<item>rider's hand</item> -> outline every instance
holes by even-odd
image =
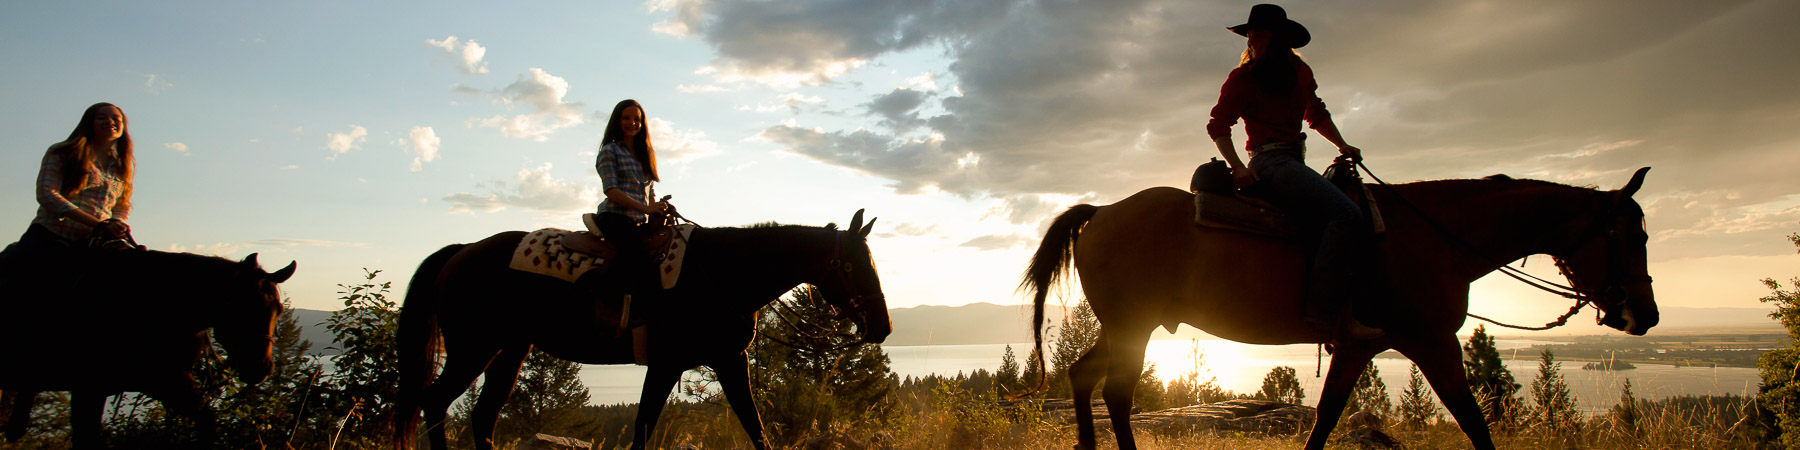
[[[658,201],[657,202],[653,202],[646,206],[650,209],[649,213],[654,214],[667,214],[670,205],[666,202]]]
[[[107,219],[96,226],[96,229],[101,230],[112,236],[124,236],[128,234],[130,227],[124,221],[116,219]]]
[[[1254,171],[1247,168],[1237,168],[1232,170],[1232,176],[1235,187],[1239,189],[1245,189],[1250,187],[1256,183],[1259,179]]]
[[[1354,146],[1348,145],[1339,147],[1340,154],[1350,158],[1354,161],[1358,161],[1362,158],[1360,149]]]

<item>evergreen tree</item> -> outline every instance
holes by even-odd
[[[751,385],[772,445],[783,447],[811,436],[827,433],[835,427],[889,419],[895,414],[893,392],[895,388],[887,354],[878,345],[852,345],[857,338],[851,331],[853,324],[835,319],[821,292],[812,286],[802,286],[785,298],[762,310],[758,317],[758,337],[749,348]]]
[[[1767,432],[1768,440],[1779,442],[1787,448],[1800,448],[1800,343],[1800,327],[1800,276],[1789,280],[1790,290],[1784,290],[1782,284],[1773,279],[1762,279],[1762,283],[1771,290],[1771,294],[1760,299],[1764,303],[1774,304],[1776,310],[1768,315],[1788,329],[1790,344],[1788,348],[1767,351],[1759,359],[1758,364],[1762,381],[1757,401],[1764,414],[1768,416]],[[1788,238],[1796,247],[1800,247],[1800,233],[1791,234]]]
[[[1403,392],[1398,410],[1401,422],[1406,427],[1417,430],[1422,429],[1433,419],[1437,417],[1438,407],[1417,365],[1413,364],[1410,369],[1408,385]]]
[[[1056,338],[1052,352],[1050,374],[1050,387],[1049,396],[1055,398],[1065,398],[1072,395],[1069,377],[1069,367],[1098,341],[1100,330],[1100,325],[1087,301],[1081,300],[1071,313],[1064,317]]]
[[[1490,426],[1503,427],[1510,427],[1521,406],[1515,396],[1521,387],[1514,379],[1509,370],[1505,367],[1497,349],[1494,338],[1487,334],[1483,325],[1477,325],[1468,343],[1463,347],[1465,359],[1463,363],[1468,382]]]
[[[1384,418],[1389,417],[1389,412],[1392,408],[1385,384],[1379,377],[1379,371],[1371,360],[1364,368],[1345,407],[1344,415],[1347,417],[1358,412],[1366,412]]]
[[[1546,427],[1554,433],[1562,435],[1571,435],[1579,432],[1581,418],[1576,408],[1575,401],[1560,371],[1561,363],[1555,361],[1553,353],[1548,347],[1540,353],[1539,375],[1532,385],[1532,394],[1535,404],[1532,423]]]
[[[1303,404],[1305,393],[1293,367],[1281,366],[1273,368],[1264,378],[1261,389],[1256,395],[1257,399],[1294,404]]]
[[[510,439],[527,437],[540,433],[564,436],[591,434],[591,420],[581,415],[581,410],[590,400],[589,392],[578,376],[582,364],[557,358],[534,347],[525,360],[509,400],[503,405],[495,436],[496,442],[504,442]]]
[[[1623,383],[1619,404],[1612,408],[1612,415],[1615,421],[1615,425],[1620,431],[1634,439],[1639,435],[1637,423],[1639,418],[1638,400],[1633,393],[1630,379],[1626,378]]]
[[[1012,347],[1007,344],[1000,366],[996,372],[996,388],[1000,394],[1005,395],[1023,392],[1024,387],[1020,377],[1020,367]]]

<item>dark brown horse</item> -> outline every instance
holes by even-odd
[[[245,383],[255,384],[272,371],[271,351],[275,322],[283,307],[277,286],[295,273],[295,263],[273,273],[264,272],[253,254],[240,261],[191,254],[150,251],[79,250],[80,264],[61,269],[70,276],[57,279],[10,269],[0,284],[7,291],[0,303],[0,388],[15,401],[6,429],[7,440],[18,440],[25,432],[36,391],[71,391],[72,442],[77,447],[99,447],[101,418],[105,397],[123,392],[140,392],[161,402],[169,411],[195,418],[204,429],[214,422],[193,379],[193,367],[209,346],[208,331],[228,353],[227,362]]]
[[[1470,283],[1511,261],[1534,254],[1551,254],[1579,292],[1603,313],[1599,323],[1640,336],[1659,320],[1647,271],[1643,212],[1631,196],[1641,187],[1647,168],[1643,168],[1619,191],[1606,191],[1497,176],[1485,179],[1417,182],[1391,187],[1371,186],[1386,218],[1387,231],[1376,245],[1386,279],[1370,280],[1389,295],[1355,305],[1360,319],[1388,331],[1383,339],[1342,344],[1336,348],[1307,448],[1322,448],[1339,418],[1355,381],[1374,355],[1392,348],[1414,361],[1476,448],[1494,448],[1488,429],[1463,372],[1457,332],[1464,324]],[[1075,205],[1054,221],[1030,265],[1022,287],[1033,294],[1038,348],[1042,348],[1041,321],[1047,291],[1065,274],[1072,259],[1088,302],[1102,327],[1098,342],[1069,368],[1077,413],[1079,449],[1096,447],[1089,399],[1100,377],[1106,379],[1103,392],[1119,448],[1135,448],[1128,413],[1151,331],[1184,323],[1225,339],[1255,344],[1323,343],[1329,337],[1301,323],[1300,303],[1306,257],[1299,246],[1285,240],[1194,226],[1193,195],[1177,188],[1151,188],[1109,206]]]
[[[482,374],[485,380],[473,410],[472,425],[477,448],[490,449],[498,413],[511,392],[524,359],[533,346],[559,358],[586,364],[633,364],[630,340],[614,338],[616,322],[596,317],[596,297],[556,278],[509,269],[509,261],[524,232],[503,232],[472,244],[448,246],[427,258],[415,274],[406,295],[400,318],[401,386],[395,441],[398,448],[411,448],[421,406],[433,449],[446,449],[445,421],[447,408]],[[693,231],[679,282],[652,305],[633,304],[633,308],[650,308],[648,364],[635,425],[633,448],[643,448],[671,391],[685,370],[703,365],[711,368],[741,424],[757,448],[766,448],[761,422],[751,398],[745,351],[753,337],[756,311],[802,283],[819,287],[827,301],[856,324],[864,343],[882,343],[891,330],[884,297],[866,240],[874,221],[865,226],[859,209],[847,228],[765,225],[742,228],[703,228]],[[434,375],[440,343],[444,354],[442,373]]]

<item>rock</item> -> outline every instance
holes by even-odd
[[[1352,445],[1365,449],[1401,449],[1405,448],[1399,441],[1377,429],[1364,427],[1349,432],[1336,440],[1339,444]]]
[[[514,448],[518,450],[588,450],[592,448],[592,444],[581,440],[540,433],[523,440]]]
[[[1361,411],[1352,415],[1339,424],[1340,427],[1355,428],[1361,428],[1384,429],[1385,425],[1384,421],[1380,416],[1372,414],[1366,411]]]

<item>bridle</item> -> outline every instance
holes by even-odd
[[[851,276],[853,267],[843,261],[842,256],[843,241],[846,231],[837,229],[831,256],[827,266],[827,277],[833,277],[848,291],[851,296],[845,303],[850,310],[861,312],[864,298],[876,300],[884,300],[884,295],[880,293],[870,296],[859,291]],[[837,317],[842,318],[849,313],[838,313]]]
[[[1538,331],[1565,325],[1569,319],[1591,303],[1603,311],[1626,305],[1630,296],[1623,286],[1628,282],[1650,282],[1651,278],[1648,274],[1637,275],[1627,274],[1624,266],[1623,237],[1618,235],[1617,222],[1619,218],[1616,203],[1607,207],[1587,230],[1577,234],[1567,248],[1550,254],[1558,270],[1569,281],[1567,285],[1546,280],[1512,267],[1489,256],[1438,222],[1378,177],[1359,160],[1355,164],[1403,204],[1414,211],[1429,225],[1456,245],[1499,267],[1498,271],[1535,288],[1576,301],[1575,305],[1555,320],[1540,327],[1529,327],[1508,324],[1475,314],[1465,312],[1467,316],[1509,328]],[[1573,271],[1565,256],[1572,254],[1592,239],[1595,234],[1606,240],[1606,267],[1601,289],[1596,290],[1577,286]],[[1602,318],[1596,317],[1596,323],[1601,322]]]
[[[852,266],[845,263],[842,257],[842,250],[845,231],[836,229],[833,249],[823,279],[833,280],[844,286],[851,296],[845,303],[844,309],[827,300],[827,306],[831,309],[833,318],[843,319],[852,314],[861,311],[865,299],[880,301],[884,301],[884,295],[880,293],[869,295],[860,292],[852,281]],[[833,337],[852,338],[846,342],[827,349],[817,349],[810,346],[798,345],[772,335],[767,337],[773,341],[789,347],[806,351],[818,351],[833,352],[840,351],[861,345],[861,334],[867,332],[866,317],[857,326],[858,334],[852,334],[825,330],[828,334],[824,336],[808,333],[792,320],[776,306],[775,317],[799,336],[812,340],[824,340]]]

